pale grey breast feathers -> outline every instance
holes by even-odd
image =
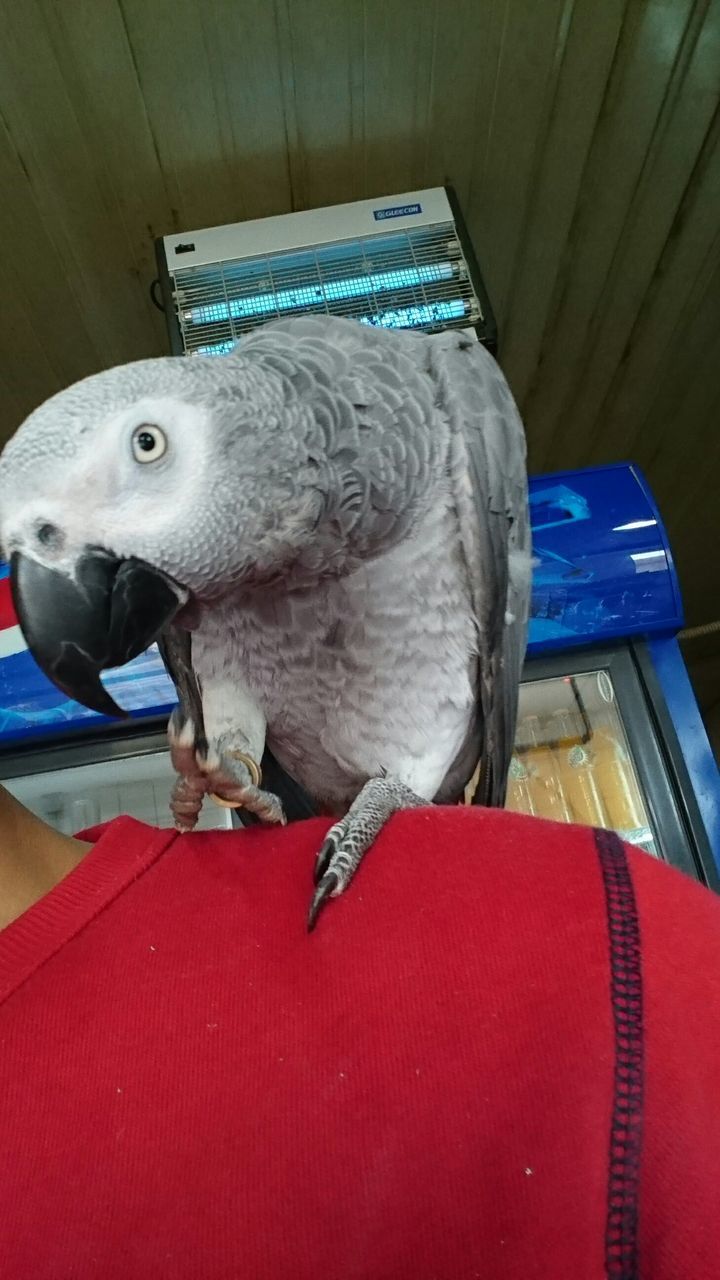
[[[530,550],[525,439],[522,424],[507,383],[493,358],[471,336],[450,332],[433,336],[392,333],[325,316],[273,323],[244,340],[239,351],[273,367],[299,393],[312,399],[318,434],[318,455],[342,470],[342,484],[330,486],[329,501],[338,504],[332,514],[347,535],[373,530],[363,549],[367,554],[401,540],[433,495],[440,474],[450,474],[472,606],[477,625],[477,716],[469,731],[460,771],[465,771],[468,755],[484,756],[479,798],[483,803],[502,805],[514,737],[519,681],[525,652],[530,588]]]

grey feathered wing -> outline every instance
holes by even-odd
[[[477,341],[454,334],[437,343],[433,372],[439,384],[442,407],[449,418],[451,432],[450,469],[477,630],[478,650],[477,673],[478,716],[474,729],[476,763],[482,754],[482,767],[473,803],[503,806],[514,741],[520,680],[526,645],[531,573],[530,529],[527,496],[526,444],[522,422],[505,379],[495,361]]]

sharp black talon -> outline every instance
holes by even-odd
[[[331,858],[335,850],[335,841],[331,838],[327,838],[319,850],[316,858],[314,870],[314,882],[317,886],[326,871]]]
[[[339,878],[333,871],[324,875],[317,888],[312,901],[308,917],[308,933],[314,930],[320,911],[339,884]]]

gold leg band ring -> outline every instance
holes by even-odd
[[[254,787],[260,787],[262,782],[262,775],[261,768],[252,757],[240,751],[232,751],[227,754],[233,759],[245,765],[250,773],[251,783]],[[220,807],[230,809],[235,809],[243,807],[241,801],[229,801],[219,796],[215,793],[211,793],[210,797],[213,802]]]

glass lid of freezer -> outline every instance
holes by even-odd
[[[506,809],[559,821],[571,822],[616,830],[624,839],[658,857],[637,771],[631,754],[610,675],[603,670],[525,682],[521,687],[515,750],[511,764]]]

